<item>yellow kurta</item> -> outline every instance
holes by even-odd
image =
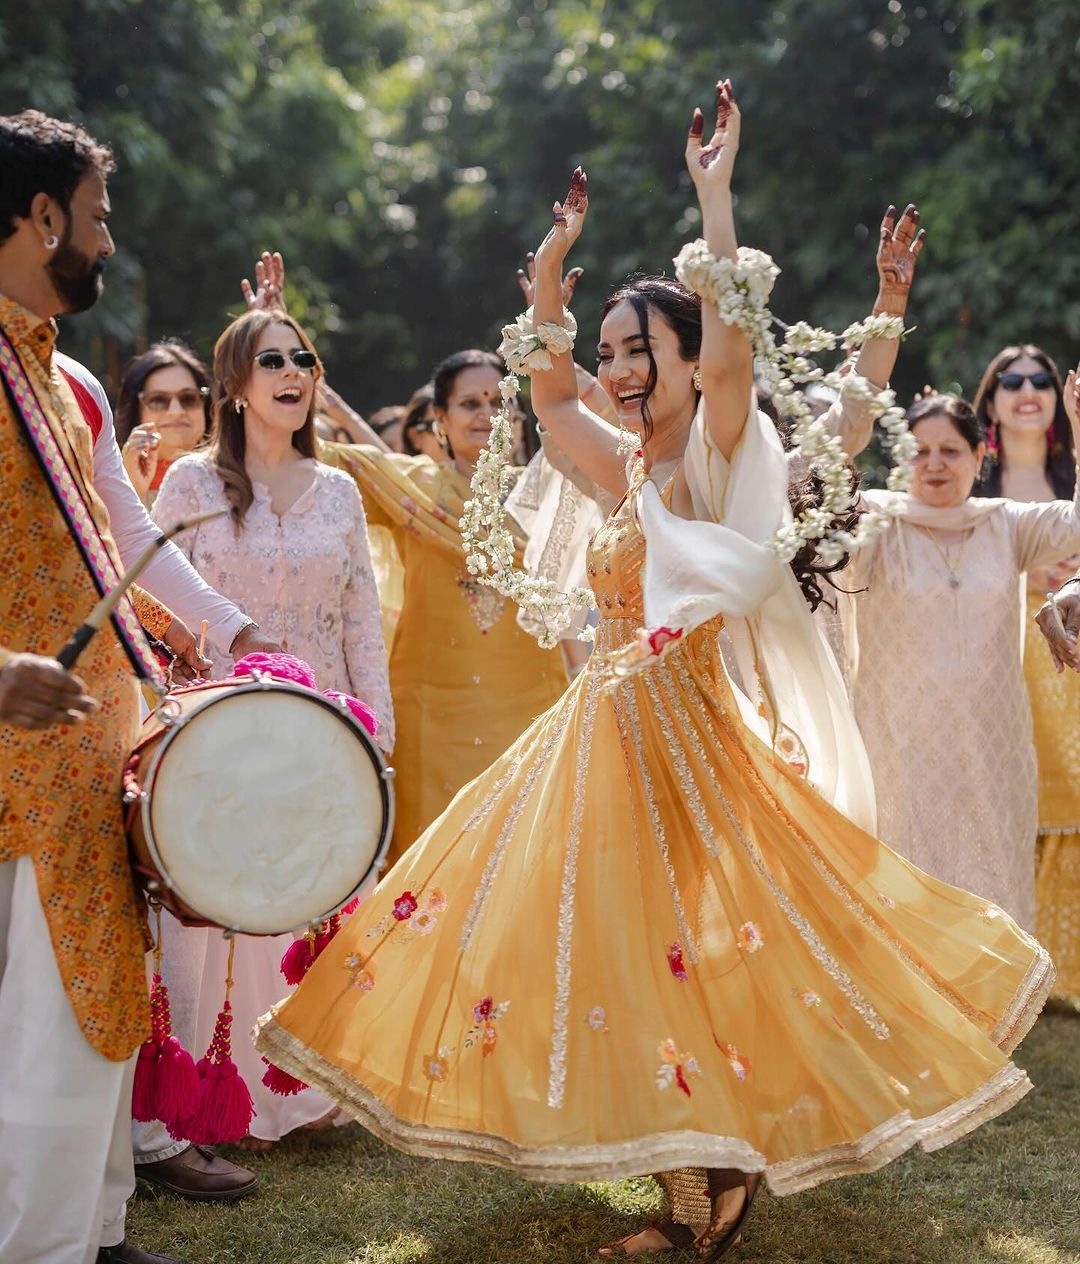
[[[1031,1086],[1006,1055],[1032,1023],[1053,975],[1046,954],[999,909],[923,873],[849,822],[744,727],[723,670],[716,619],[683,638],[665,657],[628,679],[611,675],[606,654],[631,642],[643,620],[641,574],[645,545],[625,508],[614,515],[594,539],[589,567],[603,614],[593,657],[562,699],[461,795],[409,851],[319,958],[298,991],[262,1021],[258,1045],[271,1059],[333,1096],[375,1133],[408,1152],[498,1164],[547,1180],[597,1180],[698,1165],[766,1170],[773,1191],[786,1194],[838,1175],[878,1168],[914,1144],[939,1148],[1014,1104]]]
[[[545,651],[516,625],[516,609],[492,591],[473,582],[466,570],[458,525],[469,482],[455,470],[425,458],[391,455],[369,447],[327,445],[323,457],[354,475],[361,490],[373,538],[388,529],[403,571],[403,586],[390,657],[390,678],[397,732],[392,761],[395,769],[396,823],[390,862],[396,859],[447,805],[459,789],[491,764],[565,690],[567,678],[560,651]]]
[[[94,638],[76,668],[101,707],[82,724],[31,731],[0,725],[0,862],[31,854],[60,975],[87,1042],[111,1060],[127,1059],[149,1031],[149,1015],[145,971],[145,904],[133,885],[120,804],[122,764],[134,746],[139,725],[138,683],[111,626]],[[55,654],[97,603],[98,593],[7,400],[0,396],[0,500],[4,515],[0,538],[0,644],[12,651]],[[26,371],[38,401],[115,564],[119,563],[105,508],[92,489],[92,439],[68,385],[51,363],[56,328],[0,295],[0,321]],[[150,599],[137,594],[140,614],[164,632],[172,615]]]
[[[1054,668],[1050,653],[1033,620],[1045,597],[1029,592],[1024,669],[1031,702],[1039,778],[1039,826],[1036,881],[1036,924],[1038,937],[1053,958],[1057,972],[1054,994],[1061,997],[1080,996],[1080,676],[1068,671],[1059,675]]]

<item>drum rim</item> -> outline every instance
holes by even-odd
[[[162,736],[153,751],[142,782],[139,809],[145,842],[161,883],[170,893],[202,918],[201,912],[192,906],[174,884],[156,843],[151,816],[152,792],[164,753],[175,738],[197,715],[230,697],[251,692],[288,692],[316,702],[346,722],[360,738],[375,766],[383,812],[383,826],[372,861],[360,880],[343,900],[314,922],[301,924],[314,927],[340,911],[378,878],[391,843],[395,814],[395,796],[391,790],[394,772],[372,735],[344,703],[327,697],[305,686],[271,677],[254,677],[242,684],[232,684],[233,677],[218,681],[202,681],[190,687],[190,692],[205,690],[213,686],[230,686],[197,709],[162,723]],[[211,922],[227,933],[259,935],[287,933],[302,927],[292,927],[273,932],[254,932],[239,925]]]

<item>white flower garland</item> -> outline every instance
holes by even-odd
[[[512,322],[502,328],[502,339],[498,351],[506,363],[511,374],[530,374],[535,371],[546,371],[552,368],[552,356],[569,352],[573,348],[577,333],[577,323],[571,312],[563,307],[562,323],[542,322],[538,327],[534,323],[533,306],[529,308]]]
[[[499,382],[502,405],[493,418],[487,446],[480,452],[471,482],[472,496],[465,504],[459,524],[468,572],[481,584],[492,588],[528,612],[544,627],[537,639],[542,648],[554,648],[578,610],[595,608],[595,598],[589,588],[576,586],[563,593],[552,580],[533,577],[515,566],[515,540],[507,527],[503,504],[513,485],[512,458],[513,437],[510,404],[519,390],[518,374],[551,369],[551,356],[572,350],[577,327],[572,316],[564,309],[565,326],[546,322],[534,327],[531,308],[505,329],[499,351],[511,371]],[[587,627],[579,636],[591,640],[593,630]]]
[[[877,315],[850,326],[840,335],[800,322],[789,327],[779,347],[773,336],[768,300],[780,269],[766,253],[741,246],[735,260],[717,259],[701,238],[684,246],[674,261],[677,276],[685,286],[716,305],[722,320],[743,329],[753,345],[756,369],[769,386],[778,412],[793,422],[792,439],[797,449],[824,482],[822,503],[778,531],[770,545],[782,561],[791,561],[807,542],[815,541],[817,558],[828,566],[861,547],[887,526],[894,511],[865,511],[853,533],[834,528],[834,519],[853,504],[852,479],[839,438],[830,434],[820,418],[815,418],[798,384],[814,382],[866,400],[886,432],[885,445],[895,462],[887,481],[890,491],[907,491],[911,484],[916,444],[892,390],[879,390],[861,377],[822,370],[807,357],[842,346],[859,347],[870,338],[902,336],[902,318]],[[511,461],[513,441],[510,405],[520,387],[518,375],[550,370],[553,356],[571,351],[578,331],[575,319],[563,308],[562,323],[535,322],[532,307],[503,329],[499,352],[510,370],[500,383],[502,406],[493,419],[488,443],[479,456],[459,526],[469,574],[529,612],[544,628],[537,639],[543,648],[553,648],[579,611],[597,606],[592,591],[579,585],[564,593],[551,580],[534,577],[515,566],[515,540],[507,527],[503,503],[513,484]],[[641,440],[628,429],[620,438],[620,451],[633,451]],[[579,635],[592,640],[593,629],[587,626]]]
[[[823,481],[822,503],[799,516],[776,533],[770,545],[782,561],[791,561],[807,543],[816,542],[816,557],[825,565],[834,565],[885,529],[896,510],[863,512],[853,533],[834,527],[833,520],[853,505],[852,478],[841,443],[813,413],[798,384],[813,382],[865,400],[885,431],[885,447],[895,462],[886,482],[891,491],[907,491],[912,483],[917,445],[891,390],[879,390],[860,376],[827,373],[807,357],[839,347],[859,347],[870,338],[895,338],[903,335],[903,319],[879,314],[850,326],[840,335],[800,322],[789,327],[779,347],[772,334],[772,318],[767,305],[779,269],[768,254],[740,246],[735,260],[715,258],[701,238],[684,246],[674,261],[677,278],[706,301],[715,302],[722,321],[740,327],[752,343],[756,370],[769,387],[778,413],[792,422],[792,443]]]

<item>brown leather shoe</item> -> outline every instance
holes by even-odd
[[[199,1145],[192,1145],[177,1155],[157,1162],[135,1164],[136,1176],[162,1190],[185,1199],[201,1202],[229,1202],[241,1199],[258,1189],[259,1179],[254,1173],[219,1156],[210,1148]]]
[[[177,1258],[163,1253],[145,1252],[125,1239],[116,1246],[99,1248],[97,1256],[97,1264],[182,1264]]]

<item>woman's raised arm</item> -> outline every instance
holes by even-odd
[[[619,430],[586,407],[578,398],[578,385],[572,352],[551,355],[552,369],[533,374],[531,398],[535,415],[560,447],[589,478],[617,497],[626,491],[625,456],[620,450]],[[534,325],[563,323],[563,264],[572,245],[582,231],[588,207],[587,177],[580,168],[576,170],[565,202],[553,204],[553,226],[536,253],[533,313]]]
[[[717,258],[736,259],[737,247],[731,193],[731,179],[739,144],[741,117],[728,79],[717,84],[715,130],[708,144],[703,144],[704,120],[700,109],[695,109],[686,146],[686,160],[702,213],[704,238],[709,251]],[[703,303],[700,369],[705,420],[711,436],[723,455],[730,459],[743,432],[750,406],[753,380],[753,351],[750,341],[740,328],[722,321],[716,303],[707,300]]]

